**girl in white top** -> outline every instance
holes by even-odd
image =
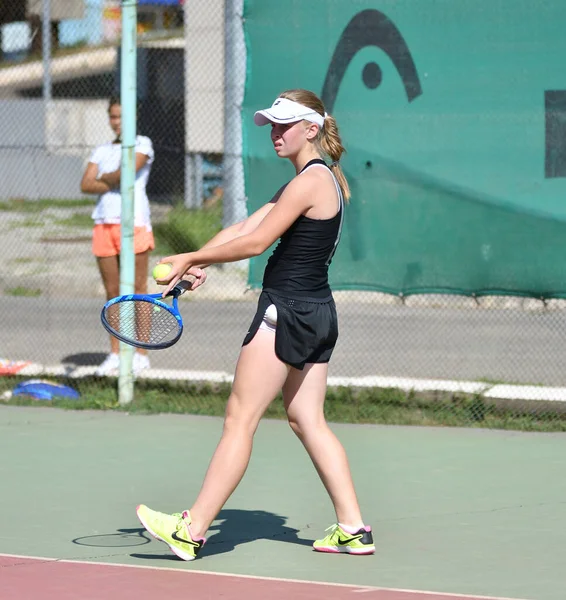
[[[121,168],[121,106],[118,98],[111,98],[108,109],[110,126],[116,136],[114,141],[98,146],[92,153],[81,182],[81,192],[98,195],[98,201],[92,213],[94,224],[92,249],[97,261],[107,299],[119,296],[120,278],[119,256],[120,252],[121,195],[120,190]],[[147,293],[147,277],[149,254],[155,247],[150,218],[150,208],[146,188],[154,157],[154,152],[151,140],[144,136],[136,136],[135,165],[136,172],[134,188],[135,205],[134,216],[135,293]],[[110,337],[111,351],[95,373],[100,376],[117,374],[119,365],[119,343],[116,338]],[[146,350],[137,350],[134,356],[133,368],[135,373],[150,366]]]
[[[136,161],[136,174],[134,188],[135,201],[134,222],[135,227],[143,227],[148,231],[152,230],[150,219],[150,208],[146,188],[151,168],[154,158],[154,152],[151,140],[147,137],[139,135],[136,138],[135,154],[140,156],[140,169]],[[97,147],[93,152],[89,162],[98,166],[97,181],[105,181],[109,175],[120,171],[121,159],[121,145],[119,141],[110,142]],[[114,187],[100,195],[92,214],[95,224],[121,224],[121,197],[120,190]],[[119,184],[119,174],[116,178]]]

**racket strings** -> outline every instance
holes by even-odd
[[[153,303],[142,300],[125,300],[112,305],[105,309],[105,317],[108,325],[123,338],[133,341],[151,345],[158,345],[171,341],[177,337],[181,328],[177,318],[168,310]]]

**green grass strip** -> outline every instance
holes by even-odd
[[[415,393],[395,389],[335,387],[328,389],[325,407],[327,421],[338,423],[466,427],[527,431],[552,432],[566,432],[566,413],[557,406],[551,410],[544,403],[514,404],[509,402],[499,405],[478,395],[443,392]],[[49,401],[40,401],[24,396],[14,396],[4,403],[10,405],[55,407],[70,410],[105,410],[122,411],[135,414],[155,414],[166,413],[223,416],[231,385],[182,381],[138,380],[135,385],[135,399],[130,405],[122,406],[118,404],[117,379],[81,378],[77,379],[50,378],[51,381],[68,385],[81,393],[79,400],[60,398]],[[265,416],[269,418],[284,419],[285,413],[280,396],[270,406]],[[13,388],[26,377],[0,377],[0,394]]]

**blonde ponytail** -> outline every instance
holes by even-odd
[[[319,129],[318,133],[314,141],[320,153],[330,158],[332,162],[330,167],[341,189],[343,197],[346,202],[349,200],[351,195],[348,183],[339,163],[341,157],[345,150],[343,146],[336,121],[332,116],[326,114],[323,102],[313,92],[303,89],[293,89],[281,93],[279,97],[288,99],[303,105],[317,112],[325,118],[323,127]]]
[[[339,163],[341,157],[345,150],[342,144],[336,121],[331,115],[326,115],[323,128],[319,132],[320,140],[319,140],[322,151],[332,159],[331,169],[339,184],[345,201],[349,200],[351,195],[348,183]]]

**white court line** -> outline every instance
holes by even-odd
[[[328,386],[346,386],[369,387],[392,388],[402,389],[408,391],[412,390],[417,391],[445,391],[475,393],[480,393],[490,388],[492,385],[483,382],[418,379],[403,377],[370,376],[356,378],[352,377],[328,377]]]
[[[499,384],[492,387],[489,391],[484,394],[486,398],[493,398],[506,399],[508,398],[532,401],[543,400],[549,402],[562,402],[566,401],[566,388],[518,385]]]
[[[464,594],[416,590],[396,588],[389,588],[369,586],[357,586],[351,584],[292,579],[262,576],[246,575],[231,573],[164,567],[156,567],[144,565],[131,565],[82,560],[73,560],[0,553],[0,557],[23,559],[70,564],[106,566],[113,567],[164,571],[189,574],[194,574],[210,576],[228,577],[253,580],[303,584],[347,588],[359,593],[377,592],[409,593],[424,596],[440,596],[449,598],[467,598],[471,600],[528,600],[526,599]]]

